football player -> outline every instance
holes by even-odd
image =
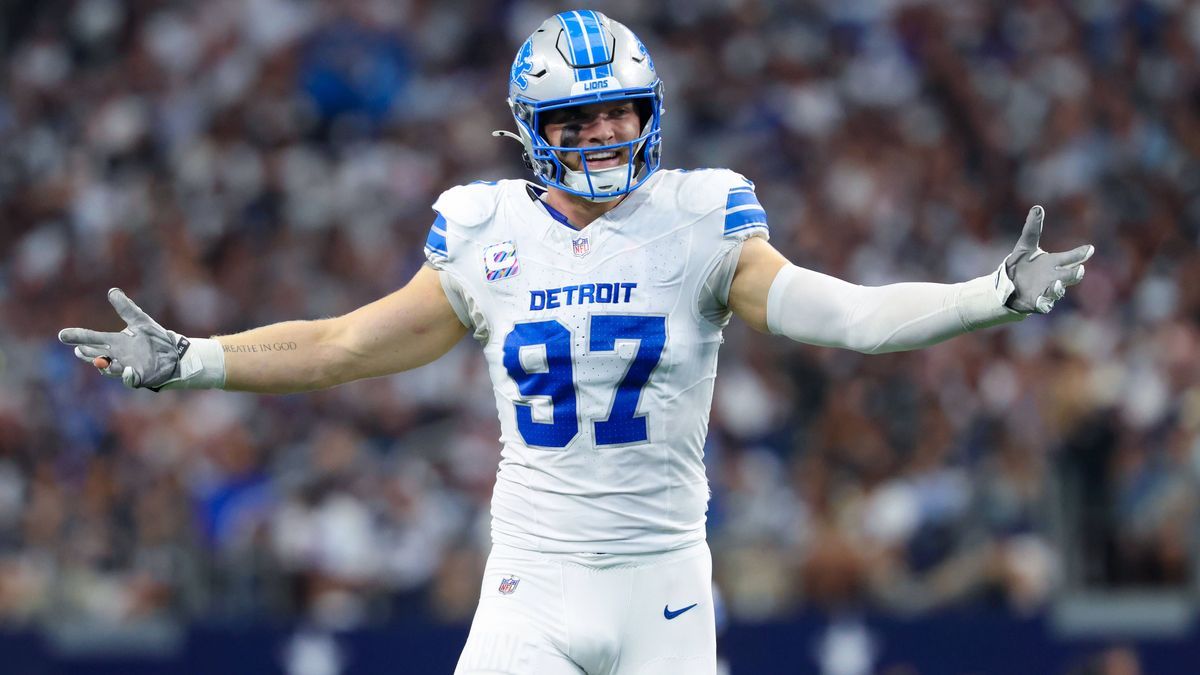
[[[299,392],[402,371],[433,362],[469,332],[485,352],[501,421],[502,458],[492,501],[492,545],[475,618],[456,672],[465,675],[630,675],[714,673],[716,660],[710,553],[704,539],[708,488],[702,457],[722,329],[734,314],[755,328],[803,342],[875,353],[920,348],[963,333],[1049,311],[1069,286],[1081,281],[1092,246],[1048,254],[1038,247],[1044,213],[1033,206],[1013,252],[989,274],[957,284],[912,283],[866,288],[792,265],[768,243],[767,217],[749,180],[731,171],[660,169],[664,88],[646,47],[627,27],[595,11],[570,11],[548,18],[522,45],[510,70],[509,102],[517,138],[536,181],[511,180],[454,187],[440,196],[425,248],[428,263],[404,288],[336,319],[286,322],[216,338],[186,338],[159,325],[116,288],[107,297],[128,328],[115,334],[70,327],[59,335],[81,358],[134,388],[217,388],[255,392]]]

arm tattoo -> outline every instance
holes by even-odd
[[[298,344],[292,340],[288,342],[278,342],[253,344],[231,345],[228,344],[222,345],[223,351],[227,353],[256,353],[280,351],[294,351],[298,349]]]

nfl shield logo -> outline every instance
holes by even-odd
[[[514,576],[502,578],[502,579],[498,589],[501,594],[506,595],[512,594],[516,589],[520,581],[520,579]]]
[[[572,238],[572,252],[577,257],[582,257],[587,255],[590,251],[590,245],[588,237]]]

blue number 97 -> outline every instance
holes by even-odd
[[[533,419],[529,403],[516,403],[517,427],[527,445],[558,448],[566,447],[578,434],[577,397],[573,379],[571,332],[556,320],[516,324],[504,341],[503,363],[524,398],[548,397],[553,409],[552,422],[538,422]],[[616,390],[608,417],[594,422],[595,441],[598,446],[636,443],[648,441],[648,427],[645,415],[635,416],[642,391],[660,360],[666,341],[666,321],[664,316],[630,315],[596,315],[591,318],[589,352],[614,351],[618,340],[638,341],[637,351]],[[521,348],[543,347],[545,351],[545,367],[527,371],[520,359]]]
[[[531,405],[522,403],[516,405],[517,427],[528,445],[558,448],[566,447],[578,433],[578,421],[576,413],[576,395],[574,386],[570,331],[556,320],[517,324],[504,341],[503,364],[517,385],[523,397],[549,397],[553,411],[552,422],[538,422],[533,419]],[[521,347],[545,346],[545,370],[526,371],[520,360]]]
[[[590,351],[615,351],[617,340],[638,340],[638,349],[623,379],[619,384],[607,419],[594,422],[596,445],[616,445],[642,442],[648,440],[646,415],[634,416],[643,390],[660,359],[665,343],[665,317],[641,315],[595,315],[591,322]]]

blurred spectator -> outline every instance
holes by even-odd
[[[1070,675],[1141,675],[1143,671],[1137,653],[1128,647],[1111,647],[1096,655],[1081,666],[1070,671]]]

